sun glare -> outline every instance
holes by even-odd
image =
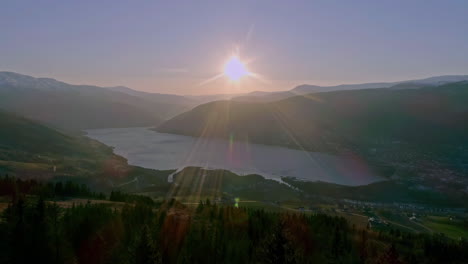
[[[249,72],[244,64],[239,58],[238,56],[232,56],[225,65],[224,70],[224,75],[228,77],[229,79],[233,81],[237,81],[241,79],[243,77],[250,74],[249,73]]]

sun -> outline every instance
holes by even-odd
[[[230,80],[234,81],[238,81],[243,77],[249,75],[250,73],[243,62],[239,59],[239,57],[234,55],[228,60],[224,67],[224,75],[228,77]]]

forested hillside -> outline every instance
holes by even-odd
[[[336,150],[349,148],[367,142],[377,142],[386,140],[410,142],[417,144],[433,142],[439,145],[467,142],[468,123],[464,122],[468,116],[468,82],[461,82],[439,86],[406,90],[376,89],[322,93],[293,97],[285,100],[269,103],[246,103],[231,101],[218,101],[199,106],[160,125],[157,131],[195,136],[234,138],[255,142],[316,150]]]
[[[42,180],[53,179],[71,179],[92,184],[95,189],[108,189],[114,182],[125,181],[133,178],[137,175],[141,177],[148,177],[157,182],[166,182],[168,172],[161,172],[128,165],[127,161],[123,158],[114,154],[112,148],[83,136],[68,134],[11,113],[0,111],[0,175],[7,174],[24,178],[33,178]]]

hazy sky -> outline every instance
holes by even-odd
[[[0,2],[0,70],[12,71],[40,77],[50,77],[72,83],[82,83],[106,86],[124,85],[138,90],[182,94],[197,94],[289,89],[298,84],[306,83],[323,85],[377,81],[393,81],[447,74],[468,74],[468,0],[418,1],[401,0],[377,1],[312,1],[256,1],[252,0],[240,1],[128,1],[84,1],[70,1],[12,0]],[[239,85],[232,85],[224,78],[202,85],[200,83],[220,73],[225,60],[239,46],[241,59],[250,60],[249,69],[261,75],[263,80],[243,79]]]

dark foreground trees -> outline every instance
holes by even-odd
[[[305,215],[267,212],[260,210],[254,210],[205,204],[194,210],[189,209],[175,201],[167,202],[156,208],[143,203],[129,204],[120,209],[101,204],[87,204],[74,206],[65,209],[39,198],[26,200],[20,197],[5,210],[0,225],[0,263],[7,263],[273,263],[466,263],[467,259],[468,245],[466,241],[455,241],[439,235],[420,235],[397,232],[378,234],[371,231],[352,229],[344,219],[322,215]]]
[[[321,215],[308,215],[285,213],[277,213],[204,203],[195,209],[187,208],[176,201],[170,201],[157,206],[139,202],[127,204],[122,208],[114,208],[108,204],[86,204],[73,206],[69,208],[60,208],[52,202],[36,197],[31,198],[17,197],[3,213],[0,225],[0,263],[209,263],[467,263],[468,245],[466,241],[455,241],[440,235],[421,235],[398,232],[384,233],[376,233],[370,230],[361,230],[350,227],[345,219]]]

